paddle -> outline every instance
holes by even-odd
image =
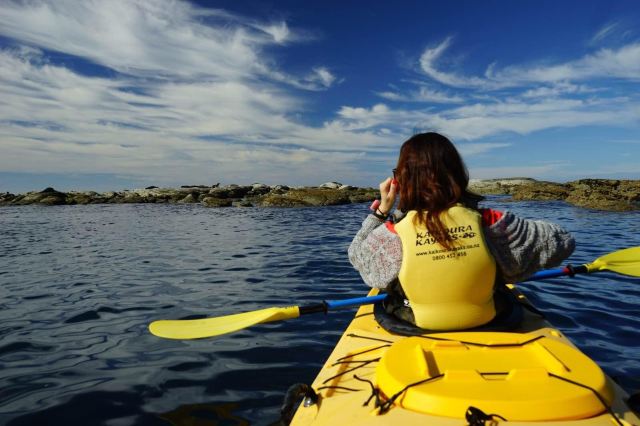
[[[313,313],[324,312],[337,308],[374,303],[386,299],[386,294],[381,295],[362,297],[333,301],[329,300],[314,304],[305,306],[275,307],[218,317],[188,320],[161,320],[152,322],[149,326],[150,332],[159,337],[174,339],[196,339],[221,335],[244,329],[256,324],[296,318],[302,315]]]
[[[218,336],[240,330],[258,324],[296,318],[302,315],[327,311],[344,307],[376,303],[385,299],[387,294],[383,294],[375,296],[371,296],[340,300],[330,300],[315,304],[304,306],[276,307],[224,316],[189,320],[161,320],[152,322],[149,326],[150,332],[159,337],[174,339],[194,339]],[[607,254],[590,263],[574,267],[565,267],[539,271],[525,281],[537,280],[561,276],[604,271],[608,271],[635,277],[640,277],[640,247],[634,247]]]
[[[591,263],[573,267],[569,266],[558,268],[539,271],[524,281],[538,280],[560,276],[607,271],[634,277],[640,277],[640,247],[634,247],[616,251],[600,257]]]

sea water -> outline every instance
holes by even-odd
[[[256,326],[218,338],[180,341],[157,338],[146,327],[153,320],[225,315],[274,306],[299,305],[361,296],[368,290],[347,260],[347,247],[368,211],[365,204],[317,208],[235,208],[213,209],[195,205],[133,205],[43,206],[0,207],[0,423],[11,425],[61,424],[68,425],[168,425],[172,424],[267,425],[278,420],[281,402],[290,384],[311,382],[352,317],[353,309]],[[524,284],[521,289],[548,318],[630,392],[640,387],[640,280],[609,273],[568,277]],[[567,262],[575,264],[587,263],[606,253],[640,244],[640,212],[610,213],[576,208],[561,202],[510,202],[502,197],[490,197],[485,206],[512,211],[524,217],[556,222],[573,232],[578,248]]]

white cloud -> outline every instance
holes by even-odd
[[[439,100],[474,101],[465,105],[422,110],[396,108],[378,112],[364,108],[342,108],[341,116],[361,128],[386,125],[385,121],[394,121],[404,126],[442,132],[457,141],[476,141],[507,133],[525,135],[550,128],[571,128],[591,125],[614,126],[636,126],[640,105],[633,94],[623,97],[617,96],[602,82],[616,78],[633,82],[640,78],[640,44],[631,43],[615,49],[602,49],[575,60],[549,65],[515,65],[499,68],[494,64],[490,65],[483,76],[469,76],[454,70],[444,71],[440,64],[448,62],[445,55],[454,42],[450,36],[440,43],[425,49],[419,60],[420,72],[431,78],[430,86],[421,81],[412,81],[413,89],[396,90],[378,93],[381,97],[394,102],[418,101],[421,97],[433,104]],[[468,144],[466,155],[475,155],[502,148],[503,144],[485,143],[474,147]],[[445,92],[431,87],[436,84],[450,87]],[[592,81],[600,79],[600,88],[591,87]]]
[[[567,95],[585,94],[590,93],[595,93],[599,91],[598,89],[590,88],[585,85],[578,85],[567,82],[561,82],[563,81],[553,84],[529,89],[523,92],[521,96],[524,98],[556,97]]]
[[[369,108],[343,106],[338,113],[341,118],[336,121],[343,129],[356,130],[373,130],[381,127],[390,128],[401,134],[411,133],[411,129],[419,129],[442,132],[455,139],[471,141],[503,133],[529,134],[541,130],[560,127],[569,128],[587,125],[631,125],[637,121],[639,107],[636,103],[631,107],[626,99],[580,100],[544,98],[525,101],[511,100],[472,104],[440,111],[400,109],[392,109],[382,103]]]
[[[628,125],[637,122],[638,105],[630,108],[629,103],[615,99],[596,101],[586,101],[562,99],[543,99],[533,103],[527,102],[500,102],[489,104],[476,104],[448,110],[433,116],[428,119],[435,127],[443,129],[454,137],[471,140],[507,132],[512,132],[520,134],[529,134],[536,131],[552,128],[570,128],[588,125]]]
[[[62,52],[87,59],[120,72],[136,75],[168,75],[191,76],[195,74],[207,74],[222,77],[237,76],[240,69],[251,69],[251,64],[258,59],[251,45],[257,42],[250,38],[244,29],[233,26],[231,30],[220,30],[197,23],[198,10],[182,2],[165,2],[157,1],[137,2],[115,1],[109,2],[93,1],[79,2],[62,0],[54,2],[6,3],[0,10],[0,25],[3,35],[50,50]]]
[[[191,79],[208,79],[231,80],[258,78],[270,78],[305,89],[305,84],[295,84],[302,79],[284,75],[264,52],[265,47],[283,44],[288,41],[305,39],[303,35],[299,37],[291,31],[285,22],[263,24],[216,9],[203,9],[182,1],[151,0],[137,1],[114,0],[110,1],[90,0],[80,2],[69,0],[57,0],[52,2],[38,1],[25,3],[7,2],[0,7],[0,34],[42,48],[77,56],[131,76]],[[309,86],[314,90],[329,88],[335,79],[324,67],[318,67],[313,73],[322,84]]]
[[[336,78],[327,68],[323,67],[318,67],[313,70],[315,75],[309,79],[311,80],[315,80],[319,81],[321,85],[328,88],[332,85]]]
[[[458,143],[457,148],[463,157],[477,155],[492,151],[496,149],[505,148],[514,145],[511,143]]]
[[[453,72],[448,73],[439,70],[436,66],[437,61],[442,57],[444,53],[450,46],[452,42],[452,37],[448,37],[441,43],[434,47],[426,48],[422,54],[419,61],[422,71],[428,76],[436,81],[449,86],[458,87],[479,87],[487,85],[486,81],[480,78],[463,76]]]
[[[550,83],[564,81],[575,81],[599,78],[615,78],[636,80],[640,79],[640,43],[631,43],[616,49],[604,48],[576,60],[554,65],[540,66],[513,66],[486,74],[489,79],[497,82],[502,81],[511,86],[520,85],[527,83]]]
[[[453,87],[492,90],[536,84],[571,82],[597,78],[615,78],[636,80],[640,79],[640,43],[631,43],[620,47],[616,49],[604,48],[575,60],[557,64],[543,65],[530,64],[526,65],[513,65],[499,69],[493,64],[488,67],[483,77],[461,75],[455,72],[446,72],[438,69],[438,62],[453,42],[450,36],[437,46],[425,49],[419,61],[421,69],[427,76],[442,84]]]
[[[261,25],[258,26],[259,29],[272,36],[274,41],[279,44],[282,44],[290,40],[291,33],[285,21],[265,26]]]
[[[465,101],[464,97],[452,94],[428,87],[421,86],[406,93],[401,93],[397,91],[392,91],[378,92],[377,95],[383,98],[391,101],[402,102],[430,103],[445,104],[452,104],[461,103]]]
[[[295,114],[308,108],[308,101],[289,89],[326,90],[340,80],[326,67],[319,65],[303,76],[295,76],[280,70],[264,48],[307,38],[293,33],[285,23],[264,24],[219,10],[201,9],[184,2],[157,0],[146,1],[76,2],[62,0],[54,2],[6,2],[0,6],[0,34],[14,39],[17,47],[0,51],[0,135],[3,154],[0,159],[0,171],[44,173],[50,172],[113,173],[161,180],[184,179],[190,176],[225,176],[237,182],[279,176],[272,168],[283,170],[282,179],[296,175],[310,183],[317,178],[330,179],[332,167],[347,172],[369,146],[383,145],[382,137],[374,132],[353,133],[340,126],[308,127],[293,120]],[[115,70],[103,77],[86,76],[64,64],[74,64],[78,58]],[[53,63],[47,52],[52,50],[72,55],[73,59]]]
[[[313,69],[310,73],[305,76],[301,77],[294,76],[281,71],[262,68],[263,73],[274,81],[281,82],[296,88],[311,91],[321,91],[329,89],[337,79],[326,67],[318,67]]]
[[[298,176],[300,183],[314,184],[329,179],[338,171],[354,178],[353,163],[360,161],[367,150],[387,145],[394,137],[373,131],[353,132],[340,125],[313,127],[302,125],[291,118],[292,113],[304,107],[303,100],[276,86],[239,81],[184,82],[169,80],[141,80],[134,77],[106,78],[82,76],[64,67],[48,63],[42,53],[33,49],[0,51],[0,136],[3,154],[0,158],[0,170],[39,173],[114,173],[171,183],[192,181],[194,175],[216,181],[223,175],[228,181],[245,182],[260,178],[273,183],[291,183],[291,176]]]
[[[342,107],[338,113],[342,117],[348,119],[356,119],[358,120],[374,118],[381,119],[384,121],[385,117],[390,113],[390,109],[384,104],[377,104],[370,108],[370,109],[358,107],[357,108],[345,106]]]
[[[620,22],[610,22],[602,27],[592,38],[591,41],[592,44],[598,43],[610,36],[620,27]]]

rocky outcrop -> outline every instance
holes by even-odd
[[[283,185],[270,186],[258,183],[247,185],[184,186],[178,189],[151,187],[119,192],[61,192],[49,187],[42,191],[16,195],[8,193],[0,193],[0,205],[25,205],[29,204],[50,205],[97,204],[110,203],[173,203],[188,204],[199,203],[208,207],[296,207],[323,206],[367,202],[372,200],[379,194],[376,188],[358,188],[335,182],[330,182],[316,187],[291,187]],[[485,195],[497,194],[510,195],[513,200],[561,200],[576,206],[600,210],[619,211],[640,210],[640,180],[630,180],[584,179],[566,183],[559,183],[540,181],[528,178],[507,179],[471,180],[469,188],[474,192]]]
[[[512,198],[514,200],[520,201],[525,200],[564,200],[569,196],[570,189],[564,185],[551,182],[535,181],[533,183],[513,188],[511,192]]]
[[[585,179],[567,183],[570,190],[569,194],[565,200],[566,201],[577,206],[601,210],[618,211],[623,211],[636,210],[640,209],[640,181],[634,180],[613,180],[591,179]]]
[[[537,181],[534,179],[517,177],[519,178],[491,179],[482,180],[478,179],[471,179],[469,182],[469,189],[476,193],[484,195],[510,195],[516,189],[521,187],[535,184]]]
[[[222,186],[218,184],[211,186],[198,185],[194,186],[185,186],[175,189],[150,186],[143,189],[127,190],[120,192],[112,192],[98,193],[93,191],[64,193],[49,187],[42,191],[16,195],[8,193],[0,194],[0,205],[25,205],[29,204],[48,205],[64,205],[116,203],[169,203],[188,204],[199,203],[207,207],[301,207],[337,205],[370,201],[376,197],[378,191],[371,188],[358,188],[333,182],[316,187],[303,187],[293,188],[283,185],[270,186],[258,183],[250,185],[232,185]]]
[[[517,178],[513,179],[494,180],[470,182],[470,189],[483,195],[494,194],[511,195],[512,199],[517,201],[532,200],[561,200],[576,206],[593,209],[612,211],[627,211],[640,209],[640,180],[632,180],[585,179],[564,183],[558,183]]]

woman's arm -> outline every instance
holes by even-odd
[[[508,282],[516,282],[524,280],[539,270],[557,266],[572,253],[575,247],[575,240],[567,231],[555,224],[547,222],[522,219],[507,211],[494,223],[484,228],[488,244],[504,279]]]
[[[394,233],[382,222],[372,215],[370,215],[364,220],[361,228],[354,238],[348,250],[349,259],[351,263],[360,273],[365,283],[371,287],[378,288],[384,288],[398,276],[402,260],[402,246],[399,237]]]

